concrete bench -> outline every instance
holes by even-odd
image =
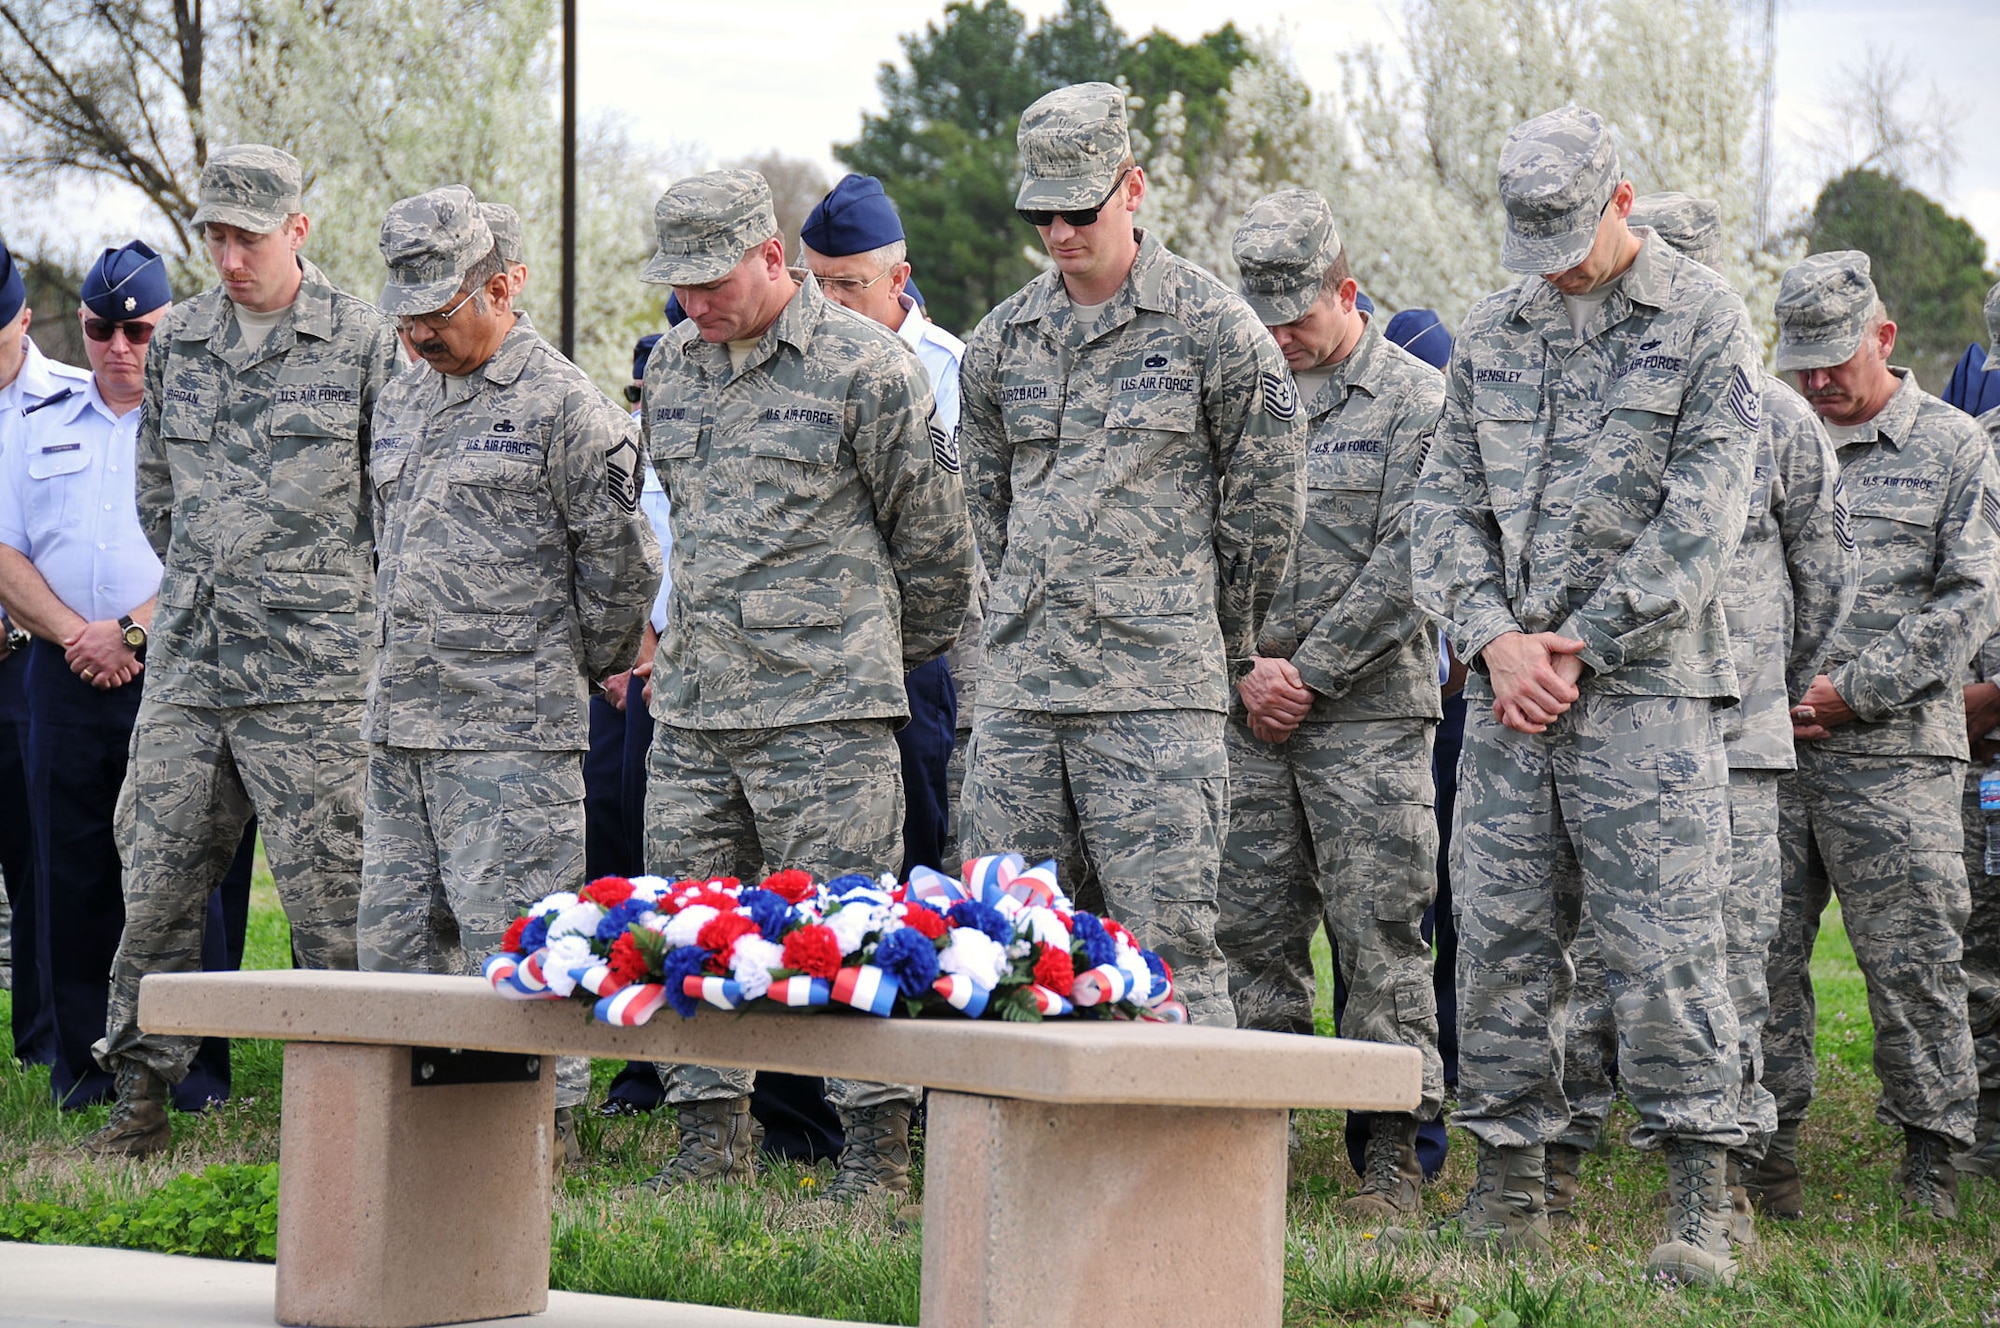
[[[620,1029],[588,1021],[578,1003],[502,1001],[480,978],[290,971],[147,976],[140,987],[140,1024],[151,1032],[285,1040],[276,1290],[278,1322],[334,1328],[404,1328],[541,1312],[547,1304],[553,1095],[552,1054],[730,1066],[928,1086],[920,1322],[945,1328],[1084,1323],[1279,1325],[1283,1311],[1287,1107],[1410,1110],[1420,1099],[1420,1058],[1415,1050],[1360,1042],[1158,1024],[1060,1020],[1037,1025],[947,1019],[901,1020],[793,1012],[708,1010],[686,1022],[665,1010],[645,1027]]]

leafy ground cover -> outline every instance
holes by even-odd
[[[1659,1160],[1614,1143],[1587,1163],[1577,1226],[1559,1236],[1557,1258],[1526,1270],[1462,1256],[1385,1258],[1333,1218],[1338,1203],[1356,1184],[1343,1155],[1340,1113],[1306,1113],[1301,1181],[1290,1195],[1286,1282],[1288,1328],[1348,1327],[1555,1328],[1602,1324],[1851,1326],[2000,1324],[2000,1186],[1971,1182],[1963,1192],[1964,1219],[1947,1230],[1900,1222],[1888,1175],[1901,1150],[1898,1136],[1875,1122],[1870,1034],[1863,986],[1836,914],[1830,914],[1813,966],[1820,999],[1821,1095],[1802,1141],[1810,1217],[1800,1224],[1766,1224],[1735,1289],[1679,1292],[1648,1281],[1643,1266],[1661,1220],[1651,1201],[1664,1176]],[[564,1289],[695,1302],[887,1324],[916,1323],[921,1235],[875,1211],[845,1212],[818,1200],[831,1169],[770,1164],[753,1188],[657,1199],[636,1188],[673,1147],[671,1113],[646,1118],[581,1122],[587,1162],[564,1180],[554,1219],[551,1285]],[[65,1115],[49,1102],[46,1071],[0,1064],[0,1237],[268,1260],[274,1231],[281,1049],[272,1043],[235,1044],[235,1100],[204,1115],[176,1117],[176,1148],[164,1158],[106,1164],[78,1155],[70,1145],[104,1120],[106,1108]],[[266,876],[258,876],[247,965],[268,968],[288,961],[288,933]],[[1445,1177],[1426,1193],[1426,1211],[1443,1217],[1469,1183],[1471,1141],[1457,1134]],[[597,1065],[600,1092],[616,1066]]]

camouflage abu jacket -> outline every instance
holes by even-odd
[[[928,374],[898,335],[827,300],[808,272],[793,270],[799,289],[736,373],[724,345],[702,341],[691,319],[659,342],[646,369],[642,408],[648,451],[672,502],[671,596],[654,672],[653,715],[662,723],[698,729],[771,727],[837,720],[908,717],[904,673],[950,648],[969,604],[974,553],[953,437],[936,423]]]
[[[982,553],[992,574],[979,705],[1069,714],[1167,708],[1228,710],[1231,694],[1226,661],[1250,655],[1304,521],[1304,424],[1290,375],[1275,343],[1236,293],[1143,233],[1135,267],[1087,333],[1077,326],[1059,273],[1042,274],[987,315],[970,338],[961,369],[961,444],[971,476],[970,506]]]
[[[657,542],[637,503],[642,470],[633,421],[539,335],[522,313],[494,355],[473,374],[452,378],[420,363],[385,389],[376,408],[370,474],[378,511],[380,649],[369,685],[362,737],[396,747],[459,750],[584,750],[587,746],[587,700],[591,687],[631,664],[661,575]]]
[[[1415,501],[1413,568],[1419,605],[1444,621],[1455,648],[1478,668],[1479,652],[1505,631],[1554,632],[1584,642],[1585,686],[1614,693],[1735,699],[1739,693],[1717,590],[1744,528],[1763,370],[1743,302],[1717,276],[1637,227],[1643,242],[1637,258],[1576,336],[1559,292],[1537,276],[1477,303],[1461,329],[1449,367],[1444,411]]]
[[[150,636],[146,677],[147,696],[174,704],[211,707],[359,698],[363,693],[375,639],[373,542],[368,490],[363,482],[372,407],[403,362],[393,329],[370,304],[335,289],[315,265],[301,259],[303,279],[295,304],[260,346],[245,346],[230,302],[219,286],[173,308],[153,337],[146,360],[144,403],[137,448],[136,496],[142,527],[165,565]]]
[[[1851,518],[1842,496],[1839,465],[1824,430],[1806,401],[1777,378],[1766,374],[1761,390],[1762,419],[1757,440],[1748,516],[1742,538],[1720,592],[1742,695],[1741,704],[1724,712],[1723,733],[1731,769],[1792,769],[1795,761],[1789,706],[1809,688],[1825,648],[1853,606],[1859,572]]]
[[[1961,412],[1923,391],[1907,370],[1896,370],[1904,382],[1871,423],[1875,438],[1840,443],[1836,449],[1860,560],[1860,583],[1852,612],[1829,644],[1821,669],[1858,717],[1814,744],[1825,750],[1861,754],[1941,756],[1969,760],[1961,682],[1966,665],[2000,620],[2000,476],[1985,432]]]
[[[1274,599],[1260,639],[1259,654],[1289,658],[1316,697],[1308,720],[1344,720],[1442,716],[1435,632],[1413,603],[1410,569],[1410,503],[1442,404],[1443,384],[1440,373],[1384,338],[1371,318],[1359,343],[1322,390],[1303,403],[1308,418],[1306,523],[1285,581]]]

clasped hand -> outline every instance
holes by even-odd
[[[1493,714],[1503,725],[1524,733],[1541,734],[1571,707],[1580,695],[1579,682],[1585,665],[1579,656],[1584,643],[1549,632],[1535,633],[1506,632],[1489,643],[1481,652],[1495,695]]]

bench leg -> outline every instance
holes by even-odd
[[[1127,1105],[1058,1105],[933,1091],[926,1115],[921,1323],[929,1328],[1030,1328],[1055,1323],[1114,1323],[1277,1328],[1283,1311],[1287,1113],[1281,1109],[1213,1109]]]
[[[546,1059],[538,1081],[413,1087],[411,1048],[295,1042],[285,1046],[275,1312],[280,1324],[354,1328],[406,1328],[543,1312],[546,1308],[550,1245],[550,1169],[555,1065]]]

